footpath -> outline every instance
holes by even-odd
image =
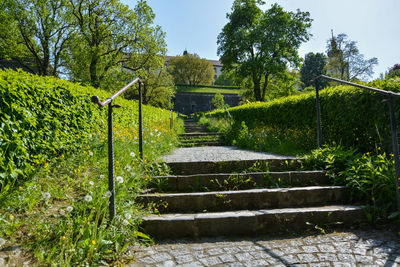
[[[378,230],[370,227],[361,229],[357,226],[364,218],[361,206],[350,202],[349,191],[344,187],[332,185],[323,171],[297,171],[298,159],[267,153],[262,153],[238,149],[234,147],[223,146],[218,133],[208,133],[204,127],[196,125],[193,121],[186,120],[185,125],[185,134],[181,135],[181,147],[163,158],[172,171],[172,175],[153,178],[165,185],[163,190],[140,195],[138,199],[144,204],[151,203],[158,203],[160,214],[150,215],[144,218],[142,225],[144,231],[156,239],[156,244],[149,247],[131,247],[127,252],[128,258],[134,258],[127,266],[395,266],[400,265],[400,247],[399,232],[387,228]]]

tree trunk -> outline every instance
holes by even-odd
[[[261,84],[260,83],[260,79],[254,76],[253,75],[254,91],[254,96],[257,102],[258,101],[262,101],[261,92],[261,87],[260,89]]]
[[[265,74],[264,78],[265,76],[265,79],[264,84],[262,90],[262,100],[260,101],[265,101],[266,89],[268,85],[269,79],[269,74]]]
[[[92,58],[90,64],[90,75],[91,85],[96,88],[98,88],[100,84],[99,85],[99,81],[97,73],[97,64],[98,60],[97,56],[92,56]]]

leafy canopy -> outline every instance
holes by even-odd
[[[231,13],[227,14],[228,22],[224,27],[218,38],[218,52],[225,69],[230,70],[234,70],[239,77],[244,78],[249,77],[252,79],[254,96],[257,101],[264,101],[269,80],[272,75],[285,71],[288,65],[299,66],[301,61],[298,52],[301,43],[308,40],[310,36],[308,30],[311,26],[311,20],[308,12],[286,12],[278,4],[274,4],[264,12],[258,6],[265,3],[263,1],[249,0],[235,0],[233,4]]]
[[[173,77],[174,77],[175,83],[179,84],[200,85],[209,85],[213,82],[215,74],[212,64],[206,59],[202,59],[196,54],[192,54],[185,52],[183,56],[178,56],[170,58],[168,65],[168,70]]]
[[[327,63],[327,57],[322,53],[318,53],[314,54],[312,52],[305,55],[305,59],[300,70],[301,77],[301,81],[303,84],[303,88],[305,87],[312,86],[311,81],[318,76],[326,74],[326,70],[325,67]],[[320,82],[322,87],[325,87],[327,84],[326,80],[321,79],[319,82]]]

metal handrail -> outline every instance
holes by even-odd
[[[315,84],[316,96],[317,125],[317,132],[318,146],[322,148],[322,130],[321,113],[321,109],[319,93],[319,86],[318,79],[324,79],[329,80],[356,87],[378,93],[389,97],[381,102],[387,102],[389,105],[389,110],[391,127],[392,141],[393,151],[395,163],[396,179],[396,192],[397,208],[400,212],[400,163],[399,152],[398,135],[396,119],[395,114],[394,102],[393,97],[400,97],[400,94],[393,92],[371,87],[358,84],[327,76],[321,75],[311,81]]]
[[[110,97],[108,98],[103,102],[101,102],[98,96],[92,96],[91,101],[92,99],[92,102],[99,105],[99,107],[103,107],[107,105],[117,97],[123,93],[128,89],[135,84],[135,83],[140,82],[140,85],[143,86],[143,82],[138,77],[121,89],[116,93]]]
[[[114,157],[113,129],[113,108],[118,108],[121,106],[112,104],[113,100],[123,93],[128,89],[134,85],[135,83],[139,82],[139,146],[139,156],[143,161],[143,131],[142,108],[142,87],[144,85],[140,78],[136,78],[128,84],[113,95],[102,102],[100,101],[99,97],[95,95],[91,97],[91,101],[96,104],[101,108],[108,105],[108,157],[109,161],[108,172],[108,188],[111,193],[109,200],[109,218],[111,222],[115,216],[116,209],[115,208],[115,192]]]

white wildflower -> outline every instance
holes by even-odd
[[[46,200],[50,199],[51,195],[49,192],[45,192],[44,194],[43,192],[43,198]]]
[[[131,152],[130,155],[131,157],[135,157],[135,153],[133,152]]]
[[[92,200],[92,196],[88,195],[87,194],[84,198],[85,201],[87,202],[91,202]]]
[[[121,184],[122,182],[123,184],[124,180],[122,176],[117,176],[116,179],[117,182]]]
[[[93,152],[91,150],[89,153],[89,156],[93,156]]]
[[[130,171],[131,170],[131,166],[130,165],[126,165],[125,170]]]
[[[103,179],[105,178],[105,175],[100,175],[100,178]]]
[[[131,219],[132,215],[131,217],[131,214],[127,213],[126,212],[125,217],[127,220]]]
[[[92,134],[88,134],[88,138],[92,139],[90,138],[92,138]]]
[[[109,191],[108,190],[105,194],[106,199],[107,198],[111,197],[112,193]]]
[[[66,209],[67,212],[72,212],[73,211],[73,207],[72,206],[68,206]]]
[[[127,220],[123,220],[122,223],[122,225],[126,226],[129,225],[129,221]]]
[[[89,181],[89,185],[92,186],[94,185],[94,182],[93,181]]]

